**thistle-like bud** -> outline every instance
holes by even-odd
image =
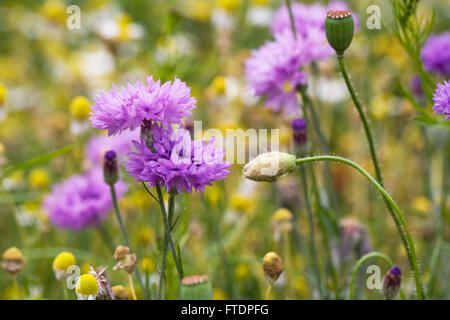
[[[268,281],[272,283],[276,281],[284,270],[284,266],[281,257],[280,257],[274,252],[269,252],[263,257],[262,267],[264,274],[268,280]]]
[[[401,285],[401,270],[398,266],[393,266],[389,271],[384,278],[381,290],[382,295],[383,295],[386,300],[390,300],[394,299],[397,295],[400,289]]]
[[[186,277],[182,279],[180,294],[180,298],[183,300],[212,300],[213,296],[213,291],[211,283],[206,275],[195,275],[193,276]]]
[[[70,275],[67,271],[67,269],[71,266],[76,264],[76,262],[75,258],[73,254],[69,252],[62,252],[56,256],[53,262],[53,263],[52,267],[55,274],[55,276],[57,280],[61,280],[65,279]]]
[[[25,261],[23,255],[20,250],[16,247],[11,247],[4,252],[2,256],[3,259],[2,268],[7,272],[14,276],[21,272],[25,264]]]
[[[130,274],[131,274],[137,262],[137,258],[136,254],[129,254],[130,250],[128,247],[120,245],[116,249],[114,255],[114,259],[118,261],[118,262],[114,267],[113,269],[116,270],[123,269]]]
[[[106,152],[105,152],[104,156],[103,165],[103,170],[104,180],[107,184],[112,185],[114,185],[119,179],[118,169],[117,156],[115,151],[111,150]]]
[[[327,16],[325,20],[325,30],[328,41],[330,45],[336,52],[338,56],[342,56],[344,52],[350,45],[352,41],[354,33],[354,21],[350,10],[331,10],[327,12]]]
[[[243,173],[246,178],[251,180],[258,181],[274,182],[280,177],[295,170],[296,166],[296,156],[286,153],[273,151],[266,153],[262,154],[252,160],[244,166]]]

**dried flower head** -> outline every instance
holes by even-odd
[[[137,258],[136,254],[130,254],[130,248],[125,246],[120,245],[116,249],[114,255],[115,260],[119,261],[118,262],[114,267],[113,269],[116,270],[122,269],[131,274],[137,262]]]
[[[117,285],[112,287],[112,292],[116,300],[128,300],[129,295],[128,290],[123,286],[121,285]]]
[[[263,257],[262,267],[264,274],[268,280],[268,281],[272,283],[276,281],[284,270],[284,266],[281,257],[280,257],[274,252],[269,252]]]
[[[3,259],[2,268],[7,272],[14,276],[21,272],[23,268],[25,265],[25,261],[22,252],[16,247],[11,247],[5,251],[2,256]]]

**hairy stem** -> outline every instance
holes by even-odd
[[[416,254],[414,242],[408,230],[406,221],[402,212],[396,203],[382,185],[365,170],[355,162],[338,156],[314,156],[305,158],[297,159],[297,164],[322,161],[332,161],[344,163],[354,168],[366,178],[381,194],[393,209],[392,216],[399,234],[405,247],[412,270],[415,281],[417,297],[420,300],[424,299],[424,296]]]

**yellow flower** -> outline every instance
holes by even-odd
[[[252,0],[253,3],[257,5],[266,5],[268,2],[268,0]]]
[[[77,264],[74,255],[70,252],[64,251],[66,252],[62,252],[56,256],[53,262],[53,266],[52,266],[54,271],[58,270],[62,271],[66,271],[69,266]]]
[[[231,200],[231,204],[232,208],[236,210],[241,212],[248,213],[250,210],[252,206],[252,201],[238,194],[236,194],[232,196]]]
[[[213,289],[213,300],[227,300],[228,298],[227,296],[222,290],[218,289]]]
[[[215,93],[216,92],[218,94],[224,94],[226,89],[226,78],[223,76],[218,76],[214,78],[211,85]]]
[[[141,264],[142,266],[142,270],[147,273],[149,273],[155,270],[155,264],[153,260],[147,257],[144,257],[142,260]]]
[[[126,13],[122,13],[118,15],[117,20],[118,24],[119,32],[118,38],[121,40],[125,40],[128,39],[129,35],[129,27],[132,21],[129,15],[125,14]]]
[[[140,243],[141,243],[145,246],[149,245],[152,240],[153,240],[155,236],[154,231],[151,227],[143,227],[139,230],[138,235],[138,239]]]
[[[72,101],[70,105],[70,112],[72,116],[73,117],[78,120],[87,120],[89,116],[91,102],[85,97],[83,96],[76,96]]]
[[[5,149],[4,145],[0,142],[0,156],[4,153]]]
[[[124,286],[120,285],[117,285],[112,287],[112,291],[114,295],[115,298],[121,300],[128,300],[128,295],[129,297],[128,291]]]
[[[5,104],[7,92],[7,88],[4,85],[0,84],[0,106],[4,104]]]
[[[301,277],[295,280],[295,288],[300,299],[307,299],[308,297],[308,293],[309,291],[307,282],[305,278]]]
[[[65,21],[66,17],[66,8],[63,2],[58,0],[48,0],[50,1],[46,1],[42,8],[42,13],[47,19],[55,21],[62,23]]]
[[[222,192],[221,188],[216,185],[214,185],[206,190],[206,197],[212,206],[216,206],[217,205],[219,200],[222,193]]]
[[[37,189],[43,189],[47,187],[48,187],[50,180],[48,174],[46,170],[42,168],[37,168],[33,170],[32,170],[28,178],[28,182],[31,187]]]
[[[247,278],[247,277],[249,274],[249,269],[248,265],[244,263],[241,263],[237,265],[235,270],[236,276],[237,278],[241,280]]]
[[[212,9],[211,5],[210,0],[189,0],[191,1],[186,1],[186,10],[189,16],[190,16],[194,19],[200,21],[206,21],[210,18]]]
[[[218,5],[222,8],[228,11],[235,11],[239,6],[239,0],[218,0]]]
[[[98,293],[98,284],[96,278],[91,274],[83,274],[78,280],[76,286],[76,293],[78,297],[79,300],[88,299],[93,301]]]
[[[414,199],[412,203],[412,207],[416,210],[425,213],[429,213],[431,210],[431,204],[429,199],[423,196],[419,196]]]

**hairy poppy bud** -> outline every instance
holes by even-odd
[[[331,10],[327,12],[327,16],[325,20],[325,30],[328,41],[330,45],[336,52],[338,56],[342,56],[344,52],[350,45],[352,41],[354,33],[354,21],[350,10]]]
[[[251,180],[258,181],[274,182],[280,177],[295,170],[296,166],[296,156],[286,153],[273,151],[266,153],[260,155],[248,163],[244,166],[243,173],[246,178]]]
[[[206,275],[196,275],[183,278],[180,292],[180,296],[182,300],[211,300],[213,297],[213,293],[212,286]]]
[[[106,152],[105,152],[104,156],[103,167],[104,180],[107,184],[112,185],[116,183],[119,179],[118,173],[118,169],[117,156],[115,151],[111,150]]]
[[[382,288],[381,290],[382,294],[386,300],[390,300],[394,299],[397,295],[400,289],[401,283],[401,271],[399,267],[395,266],[393,266],[386,275],[383,280]]]

